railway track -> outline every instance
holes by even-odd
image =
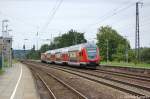
[[[108,74],[120,76],[126,77],[139,80],[150,82],[150,77],[145,75],[134,74],[122,72],[115,71],[102,69],[98,69],[94,72],[98,72]]]
[[[146,75],[145,75],[141,74],[143,75],[139,74],[137,74],[133,73],[135,74],[121,71],[119,72],[120,71],[115,71],[111,70],[103,69],[103,67],[101,68],[97,68],[99,69],[94,70],[94,72],[107,74],[119,76],[123,77],[127,77],[128,78],[140,80],[150,82],[150,76]],[[38,62],[38,64],[45,65],[46,65],[46,64]],[[37,63],[36,61],[35,63]],[[57,66],[58,68],[58,65]],[[64,68],[64,67],[63,66],[63,68]]]
[[[88,99],[87,97],[72,87],[57,77],[52,74],[48,73],[47,72],[43,70],[39,70],[34,67],[29,66],[31,70],[33,70],[36,72],[34,73],[38,75],[38,76],[45,85],[46,87],[52,95],[54,97],[50,98],[46,98],[49,99],[68,99],[66,98],[73,99]],[[43,99],[42,97],[41,99]]]
[[[123,71],[127,71],[131,73],[135,73],[138,74],[136,73],[143,74],[150,75],[150,69],[146,68],[148,69],[144,68],[139,68],[135,67],[137,68],[131,67],[127,67],[117,66],[103,65],[99,65],[101,66],[97,68],[101,69],[112,70],[116,69],[117,70]]]
[[[59,70],[72,74],[77,75],[81,77],[85,78],[89,80],[91,80],[98,83],[114,88],[127,93],[131,94],[135,96],[143,97],[147,97],[146,98],[150,96],[150,92],[149,94],[150,89],[149,88],[138,85],[128,83],[121,81],[116,80],[109,78],[105,77],[101,77],[94,74],[92,74],[78,70],[66,68],[67,67],[61,67],[61,68],[57,66],[57,67],[52,66],[48,67],[51,68]],[[128,87],[131,87],[129,90]],[[33,64],[32,64],[32,65],[36,66]]]
[[[108,70],[102,69],[98,69],[96,70],[92,70],[93,71],[95,71],[92,73],[97,72],[95,73],[100,73],[107,74],[112,76],[112,75],[121,77],[135,79],[135,80],[144,81],[150,83],[150,76],[146,76],[142,75],[134,74],[129,73],[119,72]],[[61,65],[61,68],[69,69],[67,68],[69,67],[65,68],[67,67],[62,67]],[[43,65],[47,65],[45,64],[40,64]],[[73,68],[69,68],[72,69],[73,69]],[[90,73],[91,71],[90,69]],[[58,65],[57,66],[58,68]],[[74,69],[75,69],[76,68],[74,68]],[[79,69],[78,68],[78,70],[79,70]],[[85,72],[85,71],[84,70],[84,72]],[[94,76],[95,76],[95,75],[94,74]]]
[[[40,75],[31,68],[30,69],[36,81],[37,88],[39,89],[38,92],[40,96],[41,99],[56,99],[55,95],[53,93],[49,88],[45,81],[44,81]]]
[[[78,69],[74,69],[61,67],[62,68],[69,70],[78,72],[83,73],[85,74],[94,76],[100,78],[112,81],[123,84],[128,85],[132,87],[140,88],[141,89],[145,90],[150,91],[150,87],[148,86],[144,86],[136,84],[130,83],[132,82],[127,82],[117,79],[117,80],[110,77],[96,74],[95,75],[95,71],[83,71]],[[126,77],[128,77],[127,75]],[[138,80],[139,80],[139,79],[138,78]],[[140,80],[141,80],[141,79],[140,78]],[[150,85],[150,82],[149,83]]]
[[[57,68],[54,67],[54,69],[60,70],[71,74],[77,75],[81,77],[86,78],[86,79],[94,81],[107,86],[114,88],[127,93],[137,96],[140,96],[145,97],[143,96],[148,97],[150,96],[150,95],[146,95],[144,94],[149,93],[150,89],[146,87],[136,85],[128,83],[122,82],[123,81],[114,80],[110,78],[101,77],[93,74],[87,73],[80,71],[73,72],[76,70],[73,70],[69,69],[67,71],[65,67],[65,69]],[[136,89],[139,88],[141,89],[142,87],[143,90],[140,90],[137,92],[133,90],[125,89],[124,85],[125,86],[135,87]],[[99,77],[97,78],[101,78],[103,79],[99,80],[98,81],[96,77],[95,79],[92,77],[89,76]],[[80,74],[78,73],[82,73],[87,74],[87,76]],[[121,86],[117,86],[120,84],[123,84]],[[111,81],[111,82],[105,81],[107,80]],[[114,83],[110,83],[112,82],[116,82]],[[144,91],[143,93],[140,92],[143,91]],[[105,79],[104,81],[101,80]],[[144,90],[147,90],[145,91]]]

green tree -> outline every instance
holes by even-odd
[[[33,48],[27,53],[26,58],[29,59],[40,59],[40,51],[35,50],[35,45],[33,45]]]
[[[66,47],[77,44],[84,43],[86,42],[86,39],[84,37],[84,33],[81,33],[76,31],[72,29],[71,30],[61,36],[55,38],[53,44],[54,42],[55,48],[59,48]]]
[[[128,52],[128,57],[129,55],[128,60],[130,62],[135,62],[136,61],[135,58],[135,50],[134,49],[130,49]]]
[[[40,59],[40,51],[36,51],[32,49],[31,49],[26,56],[28,60],[29,59]]]
[[[110,61],[115,60],[116,60],[120,61],[125,59],[122,57],[125,57],[126,48],[129,49],[130,49],[130,45],[128,41],[123,36],[119,35],[119,33],[115,30],[108,26],[102,27],[104,26],[100,27],[98,30],[97,37],[98,42],[97,43],[98,47],[99,45],[100,50],[100,54],[102,57],[102,59],[106,60],[107,58],[107,47],[108,45],[109,59]]]
[[[45,44],[41,46],[40,51],[42,53],[50,49],[50,46],[47,44]]]
[[[150,64],[150,48],[142,48],[141,51],[141,61],[146,63]]]

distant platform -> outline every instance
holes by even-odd
[[[1,75],[0,76],[0,99],[39,99],[39,98],[36,88],[32,75],[29,69],[24,65],[20,63],[17,63],[15,64],[11,67],[5,70],[5,71],[6,72]]]

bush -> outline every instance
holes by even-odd
[[[141,62],[147,63],[150,64],[150,48],[142,48],[141,51]]]

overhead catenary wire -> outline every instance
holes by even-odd
[[[123,7],[120,7],[120,6],[112,10],[105,14],[97,20],[97,21],[90,24],[86,26],[83,30],[86,30],[88,28],[89,30],[89,28],[94,26],[98,24],[100,24],[105,21],[114,16],[118,15],[119,13],[124,11],[128,9],[134,5],[135,3],[136,2],[132,3],[134,2],[130,3],[127,3],[129,4]],[[129,0],[129,1],[130,1],[131,0]],[[111,14],[110,15],[110,13],[111,13]],[[99,21],[99,19],[100,19],[100,20]]]
[[[87,25],[81,29],[84,31],[85,31],[90,28],[95,26],[98,25],[102,24],[105,20],[106,21],[111,18],[119,14],[120,13],[121,13],[126,10],[134,6],[136,1],[132,2],[128,2],[132,0],[129,0],[123,3],[123,4],[127,3],[128,4],[122,7],[120,6],[112,10],[105,14],[101,17],[98,19],[97,20],[97,21]],[[139,2],[141,1],[143,0],[139,0]],[[111,14],[110,15],[110,13],[111,13]],[[100,20],[99,21],[99,19],[100,19]]]
[[[58,4],[58,1],[60,0],[56,0],[56,1],[53,7],[48,15],[52,15],[52,14],[56,8]],[[47,21],[45,22],[48,22],[49,18],[49,16],[47,20]],[[46,27],[46,23],[45,24],[42,28],[44,28],[45,25]],[[42,30],[43,29],[41,29],[41,30]]]
[[[52,21],[56,13],[61,5],[63,1],[64,0],[56,0],[60,2],[57,3],[56,1],[56,3],[51,12],[52,12],[51,16],[50,17],[46,23],[42,28],[40,31],[41,32],[47,28],[48,26]]]
[[[117,26],[118,27],[119,26],[119,29],[121,29],[124,28],[126,31],[127,29],[131,29],[135,27],[134,25],[136,24],[130,24],[129,22],[126,26],[122,26],[120,27],[120,25],[117,24],[120,24],[121,19],[120,21],[118,21],[117,23],[113,24],[113,26]],[[142,24],[140,25],[140,28],[142,28],[147,25],[147,22],[149,22],[150,17],[149,16],[141,16],[141,20],[140,21],[141,23],[144,23],[144,24]],[[143,4],[142,4],[142,7],[143,7]],[[134,15],[133,17],[135,17]],[[144,5],[145,6],[145,4]],[[150,24],[148,23],[148,24]],[[140,1],[139,1],[140,2]],[[132,19],[133,20],[133,19]],[[129,21],[130,22],[130,21]],[[146,23],[146,24],[145,23]],[[112,26],[112,25],[111,25]],[[117,29],[118,29],[118,28]]]
[[[116,29],[120,29],[121,31],[128,30],[132,30],[130,29],[135,30],[133,29],[135,24],[128,24],[129,27],[125,27],[124,29],[124,27],[118,28]],[[141,30],[143,27],[144,29],[144,27],[149,25],[150,23],[150,21],[146,21],[148,22],[141,22],[144,23],[140,25]],[[122,28],[123,28],[123,29],[122,30]]]
[[[143,16],[144,18],[143,20],[140,20],[141,21],[141,23],[144,23],[144,24],[140,25],[140,27],[144,25],[145,26],[144,24],[146,23],[149,22],[150,17],[149,16],[145,18],[145,16]],[[124,28],[125,27],[125,29],[127,29],[132,27],[127,27],[127,26],[126,27],[125,26],[122,26],[120,27],[120,25],[117,24],[120,24],[120,22],[118,22],[114,24],[110,24],[114,26],[119,26],[119,29],[123,27]],[[129,22],[128,26],[133,26],[134,27],[135,24],[130,24]],[[133,19],[132,19],[133,20]],[[129,21],[130,22],[130,21]]]

